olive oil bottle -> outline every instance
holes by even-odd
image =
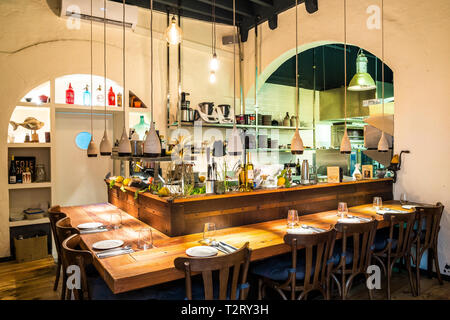
[[[248,152],[247,156],[246,173],[246,191],[252,191],[254,188],[254,168],[252,162],[251,164],[250,156],[250,152]]]
[[[246,190],[246,168],[244,164],[241,164],[239,171],[239,191],[241,192],[245,192]]]

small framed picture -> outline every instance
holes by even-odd
[[[373,177],[373,166],[371,165],[362,165],[362,173],[363,179],[372,179]]]
[[[327,182],[330,183],[339,183],[340,181],[340,174],[339,167],[327,167]]]

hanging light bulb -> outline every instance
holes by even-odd
[[[211,71],[209,77],[210,84],[211,83],[215,83],[216,81],[216,75],[214,71]]]
[[[219,63],[218,58],[216,53],[214,53],[212,59],[210,61],[210,69],[213,71],[217,71],[219,67]]]
[[[347,132],[347,128],[345,128],[344,134],[342,139],[340,148],[340,152],[344,154],[350,154],[351,152],[351,145]]]
[[[97,157],[98,152],[97,147],[94,142],[94,139],[92,135],[91,138],[87,151],[88,158],[89,157]]]
[[[291,144],[291,153],[294,154],[303,154],[304,150],[304,147],[303,142],[300,136],[298,128],[296,128],[296,130],[292,139]]]
[[[104,133],[102,140],[100,144],[100,155],[103,156],[110,156],[112,152],[112,146],[107,134],[106,127]]]
[[[177,21],[174,15],[171,20],[171,24],[170,25],[166,30],[165,34],[166,40],[169,44],[174,45],[176,45],[180,43],[182,39],[182,32],[181,28],[177,25]]]
[[[361,48],[356,59],[356,73],[350,82],[347,90],[352,91],[364,91],[377,89],[374,81],[370,74],[367,72],[367,68],[368,60]]]

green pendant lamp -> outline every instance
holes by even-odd
[[[382,24],[381,28],[382,34],[382,111],[383,117],[384,119],[385,95],[385,83],[384,85],[385,80],[384,71],[385,67],[384,58],[384,0],[382,0],[382,9],[381,7]],[[377,148],[378,152],[387,152],[389,149],[389,145],[386,137],[384,131],[382,131],[382,134],[379,141],[378,146]]]
[[[364,54],[361,48],[358,53],[358,56],[356,60],[356,69],[357,69],[356,73],[350,82],[348,88],[349,91],[363,91],[372,90],[376,89],[376,85],[370,74],[367,71],[368,58]]]

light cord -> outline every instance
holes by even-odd
[[[93,108],[92,110],[93,102],[93,27],[92,18],[90,21],[90,53],[91,57],[90,62],[90,69],[91,93],[90,97],[91,121],[91,140],[93,137],[93,120],[92,116]],[[90,5],[91,15],[92,17],[93,7],[92,0],[91,0]]]
[[[347,23],[346,18],[347,20],[346,11],[346,0],[344,0],[344,108],[345,120],[344,118],[345,126],[345,131],[347,128]]]
[[[295,3],[296,8],[295,9],[296,29],[296,33],[295,31],[296,36],[295,49],[296,57],[295,61],[296,71],[296,97],[295,101],[296,111],[296,129],[298,129],[299,125],[299,93],[300,95],[299,89],[299,85],[298,76],[299,78],[298,71],[298,7],[298,0],[296,0]]]
[[[235,10],[235,0],[233,0],[233,107],[235,112],[236,96],[236,31]],[[234,117],[234,126],[236,126],[236,117]]]
[[[150,89],[151,95],[151,118],[152,124],[154,120],[153,117],[154,96],[153,79],[153,60],[154,62],[153,54],[154,50],[153,52],[153,0],[150,1],[151,16],[150,25],[151,45],[151,90]]]
[[[123,105],[124,111],[123,118],[124,128],[126,128],[125,114],[126,102],[126,95],[127,97],[126,90],[126,68],[125,64],[126,59],[126,55],[125,50],[126,52],[125,44],[126,46],[125,26],[125,13],[126,7],[125,0],[123,0],[123,19],[122,23],[123,33]]]
[[[381,16],[382,22],[381,28],[382,34],[382,111],[383,117],[384,119],[385,101],[385,83],[384,85],[385,79],[385,75],[384,68],[385,70],[384,53],[384,0],[382,0]]]
[[[106,100],[107,96],[106,81],[107,69],[106,71],[107,66],[106,59],[106,0],[104,0],[104,120],[105,132],[106,130]]]

